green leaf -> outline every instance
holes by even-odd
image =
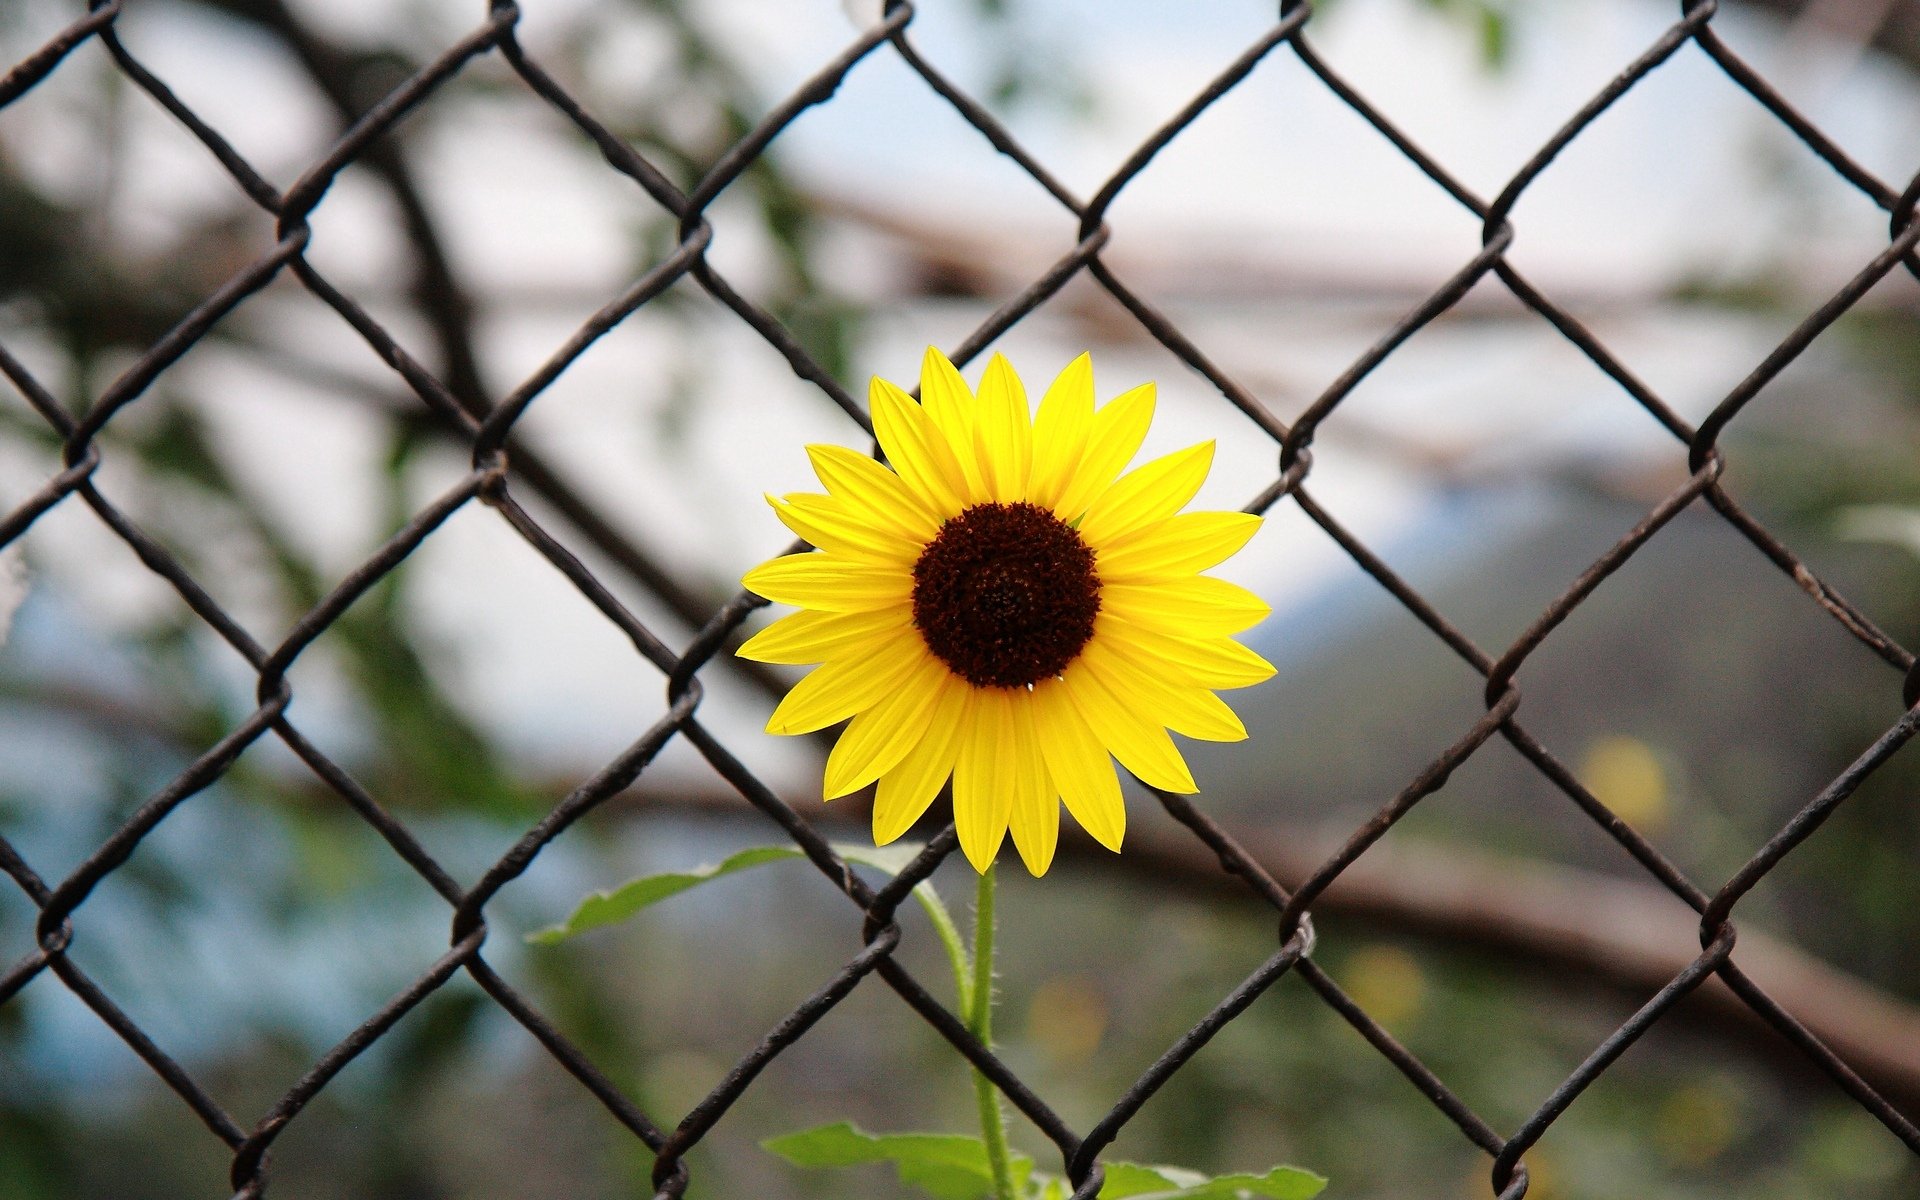
[[[735,853],[719,863],[701,866],[685,872],[670,872],[637,878],[610,890],[595,892],[584,899],[564,923],[531,933],[525,940],[540,944],[554,944],[581,933],[628,919],[651,905],[706,882],[758,866],[803,857],[803,852],[795,846],[756,847]],[[833,848],[844,860],[896,874],[920,852],[920,845],[904,844],[881,848],[835,844]],[[922,883],[914,890],[924,906],[932,896],[934,905],[940,904],[928,884]]]
[[[992,1174],[985,1146],[979,1138],[948,1134],[869,1134],[845,1121],[768,1139],[761,1146],[799,1167],[834,1168],[885,1162],[893,1164],[900,1182],[920,1189],[939,1200],[981,1200],[992,1195]],[[1034,1164],[1030,1158],[1015,1154],[1010,1163],[1017,1190],[1024,1192]]]
[[[1202,1173],[1172,1166],[1148,1166],[1124,1162],[1110,1162],[1105,1164],[1105,1181],[1100,1193],[1101,1200],[1123,1200],[1128,1197],[1154,1194],[1205,1183],[1209,1178]]]
[[[1489,5],[1481,8],[1477,15],[1482,64],[1493,71],[1507,65],[1511,46],[1510,20],[1507,14],[1498,8]]]
[[[1099,1194],[1101,1200],[1254,1200],[1306,1200],[1319,1194],[1326,1185],[1326,1179],[1309,1171],[1287,1166],[1278,1166],[1261,1175],[1241,1173],[1212,1177],[1185,1168],[1117,1162],[1105,1164],[1106,1180]]]
[[[658,902],[710,880],[771,862],[798,857],[798,848],[759,847],[738,852],[719,863],[704,865],[685,872],[671,872],[637,878],[610,890],[592,893],[582,901],[564,923],[528,934],[527,940],[534,943],[553,944],[586,931],[622,921]]]

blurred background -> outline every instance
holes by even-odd
[[[1512,748],[1495,738],[1324,897],[1317,961],[1496,1128],[1508,1133],[1693,952],[1696,921]],[[1520,672],[1527,727],[1589,787],[1710,892],[1901,713],[1900,678],[1711,510],[1696,504],[1585,603]],[[446,949],[448,906],[331,791],[270,737],[164,821],[78,911],[72,957],[244,1124]],[[468,505],[297,659],[291,718],[469,884],[551,806],[661,718],[666,679],[490,509]],[[1685,476],[1685,449],[1563,337],[1490,278],[1363,380],[1314,441],[1314,497],[1482,647],[1496,654]],[[1512,262],[1693,422],[1887,244],[1888,216],[1689,45],[1567,148],[1517,205]],[[1163,152],[1113,207],[1107,263],[1232,377],[1288,422],[1480,248],[1479,223],[1282,48]],[[97,486],[267,644],[470,465],[466,447],[334,312],[285,274],[230,315],[105,429]],[[339,179],[314,215],[309,260],[462,396],[501,397],[677,243],[677,225],[494,56],[480,57]],[[911,385],[926,344],[952,347],[1074,246],[1076,220],[883,46],[713,204],[711,263],[857,396],[874,373]],[[814,487],[803,443],[865,444],[857,427],[745,323],[686,280],[621,323],[554,382],[517,426],[514,495],[675,648],[788,538],[760,497]],[[694,753],[677,742],[624,794],[573,828],[492,904],[488,959],[665,1124],[859,948],[860,913],[808,866],[765,867],[558,947],[520,944],[593,889],[782,839]],[[0,115],[0,342],[76,413],[207,294],[273,245],[273,221],[92,41]],[[26,589],[0,657],[0,833],[44,879],[63,878],[145,799],[253,711],[255,674],[77,498],[38,518],[0,561]],[[1272,600],[1275,615],[1248,637],[1280,674],[1232,700],[1252,739],[1191,749],[1204,808],[1293,883],[1480,717],[1482,680],[1288,501],[1224,573]],[[1272,951],[1273,921],[1155,803],[1135,794],[1126,855],[1071,838],[1051,875],[1004,886],[1001,1036],[1009,1063],[1081,1130],[1156,1056]],[[287,1198],[650,1195],[651,1157],[472,982],[457,976],[330,1085],[275,1144],[274,1193]],[[1528,1155],[1540,1200],[1914,1196],[1916,1159],[1791,1047],[1708,988],[1661,1022]],[[1724,438],[1728,491],[1893,637],[1914,638],[1920,580],[1920,285],[1896,270],[1755,399]],[[1489,1196],[1486,1159],[1343,1021],[1290,976],[1221,1034],[1127,1127],[1114,1155],[1228,1172],[1287,1160],[1328,1174],[1340,1200]],[[1650,0],[1337,0],[1310,27],[1328,63],[1468,186],[1491,198],[1566,119],[1669,27],[1679,7]],[[926,0],[911,40],[1082,197],[1273,22],[1270,5],[1102,0]],[[1740,906],[1742,963],[1909,1113],[1920,1099],[1920,827],[1911,757],[1896,758]],[[139,0],[115,24],[127,47],[280,189],[398,81],[478,24],[484,6],[451,0]],[[562,0],[529,6],[519,34],[530,56],[683,188],[875,17],[879,4]],[[88,1008],[45,972],[0,1009],[0,1197],[153,1200],[227,1195],[228,1151]],[[972,1129],[965,1063],[888,990],[868,982],[771,1068],[691,1156],[694,1196],[897,1196],[889,1172],[804,1173],[757,1148],[765,1137],[842,1118],[877,1131]],[[1920,163],[1920,6],[1905,0],[1727,2],[1713,27],[1839,145],[1898,192]],[[996,342],[1035,388],[1088,348],[1102,398],[1152,378],[1162,399],[1148,452],[1220,440],[1201,507],[1241,507],[1275,478],[1274,443],[1083,277]],[[848,841],[864,837],[862,799],[817,805],[823,744],[759,732],[784,680],[715,662],[701,719],[786,799]],[[59,438],[15,390],[0,387],[0,514],[60,471]],[[15,0],[0,7],[0,63],[18,63],[78,15],[73,3]],[[34,904],[0,886],[0,964],[33,949]],[[944,977],[938,946],[915,911],[901,955],[929,984]],[[950,862],[934,882],[958,903],[972,876]],[[1052,1166],[1044,1138],[1016,1121],[1015,1144]]]

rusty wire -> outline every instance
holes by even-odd
[[[1556,132],[1491,201],[1474,194],[1334,71],[1310,45],[1308,4],[1284,0],[1276,23],[1142,144],[1088,200],[1067,189],[980,103],[943,76],[912,44],[913,5],[889,0],[879,20],[767,114],[685,192],[567,92],[516,41],[517,5],[493,0],[482,23],[355,118],[331,150],[282,193],[129,51],[115,33],[122,0],[93,0],[87,14],[0,78],[0,110],[51,75],[74,48],[97,39],[127,79],[179,119],[277,229],[272,247],[226,281],[75,415],[0,344],[0,371],[64,442],[64,468],[0,521],[2,549],[58,504],[78,498],[254,668],[258,708],[137,810],[66,879],[45,880],[1,837],[0,865],[39,910],[36,948],[0,975],[0,1005],[49,972],[119,1035],[231,1150],[234,1197],[264,1196],[271,1144],[330,1080],[428,995],[464,971],[654,1154],[657,1197],[680,1197],[691,1179],[685,1158],[766,1066],[869,975],[879,976],[1053,1142],[1081,1200],[1100,1190],[1102,1152],[1154,1093],[1217,1033],[1284,975],[1295,973],[1490,1158],[1489,1195],[1516,1200],[1528,1191],[1525,1153],[1613,1060],[1712,974],[1917,1155],[1920,1130],[1740,970],[1732,914],[1740,899],[1920,729],[1920,675],[1913,656],[1816,575],[1721,488],[1720,434],[1815,337],[1884,277],[1903,266],[1920,275],[1920,176],[1900,187],[1882,181],[1836,146],[1714,33],[1717,0],[1685,0],[1678,20]],[[1078,220],[1077,244],[950,353],[963,365],[1083,273],[1275,441],[1276,479],[1245,507],[1255,513],[1291,502],[1485,681],[1485,713],[1295,890],[1285,888],[1224,828],[1177,794],[1158,800],[1277,914],[1274,954],[1168,1049],[1085,1135],[1075,1131],[898,961],[897,905],[956,848],[950,825],[897,877],[876,891],[855,875],[805,819],[749,771],[700,720],[701,675],[761,601],[742,593],[713,613],[678,653],[621,604],[572,552],[515,500],[514,484],[536,477],[506,446],[517,420],[590,344],[677,282],[689,278],[748,324],[870,436],[867,412],[772,316],[737,291],[710,265],[707,209],[805,109],[827,101],[858,62],[891,52]],[[1347,867],[1496,735],[1504,739],[1657,881],[1699,914],[1700,955],[1613,1033],[1509,1135],[1496,1131],[1314,964],[1311,904]],[[1717,888],[1697,884],[1601,802],[1520,721],[1519,670],[1564,619],[1676,516],[1700,501],[1720,515],[1847,631],[1901,675],[1904,714]],[[154,828],[269,733],[285,744],[442,896],[453,912],[449,950],[319,1060],[264,1115],[243,1123],[132,1021],[68,955],[78,909]],[[625,788],[672,738],[684,738],[758,811],[782,829],[864,916],[864,944],[676,1123],[652,1118],[486,961],[487,905],[575,822]],[[289,718],[288,667],[350,606],[454,513],[474,501],[494,508],[667,678],[667,712],[646,734],[561,801],[471,886],[457,882],[374,796],[309,741]],[[1598,558],[1510,646],[1492,653],[1473,642],[1315,500],[1309,489],[1314,435],[1368,373],[1489,275],[1560,333],[1686,448],[1689,477]],[[1888,246],[1788,335],[1695,427],[1688,424],[1575,316],[1549,299],[1508,260],[1515,202],[1582,130],[1691,42],[1842,178],[1889,215]],[[1270,56],[1286,53],[1481,223],[1481,251],[1397,322],[1290,423],[1275,415],[1119,278],[1103,258],[1110,205],[1165,147]],[[421,510],[272,645],[256,639],[174,557],[95,486],[102,430],[232,309],[284,272],[289,273],[358,332],[430,411],[468,438],[473,467],[456,485]],[[448,385],[306,259],[310,216],[343,168],[392,149],[378,140],[478,57],[495,54],[650,200],[679,219],[678,247],[606,305],[534,373],[495,404]],[[642,563],[638,575],[684,616],[689,594]]]

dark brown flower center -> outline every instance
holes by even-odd
[[[1048,511],[1029,502],[976,504],[945,523],[914,564],[913,611],[915,624],[931,651],[959,676],[979,687],[1021,688],[1058,674],[1091,640],[1100,594],[1093,553],[1076,531]]]

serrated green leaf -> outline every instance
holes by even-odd
[[[845,1121],[764,1140],[762,1147],[799,1167],[830,1168],[887,1162],[893,1165],[901,1182],[918,1188],[939,1200],[979,1200],[992,1194],[992,1173],[985,1146],[978,1138],[948,1134],[869,1134]],[[1034,1165],[1029,1157],[1015,1155],[1010,1164],[1016,1187],[1023,1192]]]
[[[654,904],[706,882],[758,866],[803,857],[803,852],[795,846],[744,849],[715,864],[708,864],[683,872],[669,872],[637,878],[612,889],[589,894],[563,923],[528,934],[525,940],[539,944],[554,944],[587,931],[623,921]],[[890,875],[898,873],[922,848],[912,844],[878,848],[835,844],[834,849],[845,860],[874,867]],[[922,884],[927,896],[932,896],[930,885]]]
[[[1101,1200],[1307,1200],[1324,1190],[1327,1180],[1317,1174],[1289,1166],[1277,1166],[1262,1174],[1240,1173],[1211,1177],[1185,1168],[1117,1162],[1106,1164],[1106,1180],[1099,1195]]]

